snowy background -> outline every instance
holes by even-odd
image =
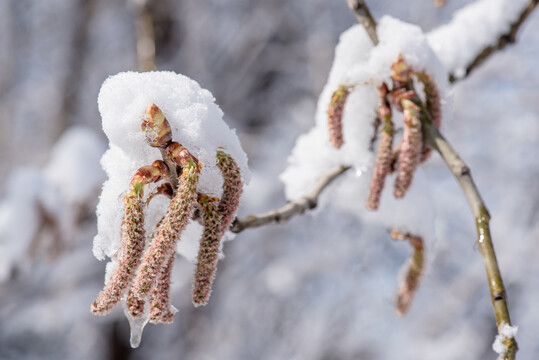
[[[196,310],[190,303],[192,264],[179,257],[173,275],[173,305],[180,309],[173,325],[147,326],[140,349],[129,349],[128,325],[119,308],[106,317],[93,316],[88,309],[103,284],[105,264],[92,256],[92,240],[96,233],[95,205],[105,176],[98,162],[107,147],[96,102],[101,83],[110,75],[137,68],[134,3],[123,0],[0,0],[0,359],[366,359],[496,359],[491,347],[496,331],[482,260],[476,245],[474,223],[458,185],[437,155],[422,166],[427,185],[421,187],[436,209],[435,237],[426,240],[427,271],[409,314],[402,319],[395,315],[394,305],[399,275],[411,248],[405,243],[392,241],[384,227],[349,210],[363,205],[344,192],[355,174],[345,176],[323,194],[321,206],[311,214],[293,219],[289,224],[245,231],[226,244],[209,305]],[[284,204],[284,186],[278,181],[298,136],[313,127],[318,96],[327,80],[339,34],[357,22],[344,1],[166,0],[151,5],[155,25],[157,69],[184,73],[212,92],[231,127],[235,128],[250,161],[252,178],[243,198],[240,215],[262,212]],[[539,359],[539,264],[539,164],[539,11],[535,10],[519,32],[517,43],[496,54],[469,77],[450,88],[452,117],[444,120],[443,132],[470,167],[491,214],[493,237],[508,294],[513,323],[518,325],[519,359]],[[466,59],[472,37],[480,46],[485,40],[481,21],[489,24],[487,33],[494,32],[526,1],[485,1],[448,0],[440,9],[427,0],[370,2],[375,18],[387,14],[419,26],[426,32],[448,23],[460,8],[472,14],[454,23],[454,41],[440,42],[446,66],[453,67]],[[415,214],[429,220],[432,214]]]

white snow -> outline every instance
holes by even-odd
[[[246,155],[243,151],[234,130],[230,129],[222,119],[223,113],[215,103],[212,94],[207,90],[201,88],[198,83],[182,75],[171,72],[150,72],[146,73],[124,72],[108,78],[104,83],[99,94],[98,103],[103,123],[103,129],[109,140],[109,149],[102,158],[101,163],[108,176],[108,180],[104,184],[97,210],[98,222],[98,233],[94,241],[94,255],[102,261],[105,256],[112,257],[120,245],[120,231],[123,205],[122,198],[135,171],[139,168],[161,158],[159,150],[148,145],[141,129],[141,121],[148,106],[154,103],[163,111],[171,126],[173,140],[185,146],[203,165],[198,186],[199,192],[221,196],[222,176],[216,165],[216,152],[221,149],[230,154],[237,162],[241,169],[243,179],[246,184],[249,179]],[[168,203],[161,195],[151,201],[145,212],[147,231],[151,230],[165,213]],[[192,249],[187,251],[188,257],[192,257]],[[184,234],[184,240],[190,233]]]
[[[504,355],[507,351],[507,348],[503,342],[507,339],[514,338],[517,334],[518,330],[518,326],[511,326],[505,323],[504,323],[501,330],[499,335],[497,335],[493,344],[492,347],[495,352],[499,354],[498,360],[502,360]]]
[[[293,200],[302,196],[312,188],[320,175],[339,164],[352,165],[355,176],[348,175],[345,182],[339,184],[338,194],[331,200],[340,206],[362,216],[366,216],[372,221],[396,229],[430,237],[434,235],[433,216],[434,212],[427,184],[418,170],[413,181],[417,187],[421,183],[418,190],[411,189],[403,199],[395,200],[392,195],[392,179],[388,177],[379,212],[367,213],[363,210],[373,164],[375,153],[369,150],[370,141],[374,131],[372,126],[379,100],[375,87],[390,80],[391,66],[400,53],[416,71],[425,71],[434,78],[443,97],[447,84],[447,73],[428,44],[426,38],[419,27],[402,22],[389,16],[383,16],[378,25],[379,46],[373,47],[362,25],[356,25],[343,33],[336,49],[335,58],[327,83],[319,98],[314,128],[307,134],[300,136],[288,160],[289,166],[280,176],[285,185],[286,198]],[[327,125],[327,110],[332,94],[340,84],[355,86],[346,102],[342,121],[344,144],[338,151],[330,146]],[[397,114],[393,114],[397,127],[402,127],[402,122]],[[444,107],[444,117],[448,110]]]
[[[44,170],[45,177],[57,185],[67,201],[74,204],[82,204],[94,198],[101,185],[105,179],[105,173],[99,165],[99,159],[106,150],[105,145],[101,139],[93,131],[81,126],[77,126],[69,129],[65,132],[55,145],[51,153],[51,159],[45,167]]]
[[[428,34],[428,41],[448,71],[453,73],[458,77],[465,75],[465,68],[484,47],[495,44],[500,35],[505,34],[529,1],[528,0],[478,0],[455,12],[451,22],[435,29]]]

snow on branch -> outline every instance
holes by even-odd
[[[492,55],[496,52],[504,49],[507,45],[515,43],[517,34],[522,25],[539,2],[538,0],[531,0],[524,8],[516,21],[512,23],[508,31],[500,36],[495,44],[484,48],[476,56],[466,67],[464,75],[459,78],[455,74],[451,73],[449,77],[450,82],[455,82],[467,77],[473,71],[482,64]]]
[[[497,52],[503,50],[506,46],[515,42],[518,31],[533,10],[537,6],[538,0],[479,0],[468,5],[455,13],[451,22],[435,29],[428,35],[429,42],[450,73],[449,78],[450,82],[454,82],[466,77],[492,55]],[[473,27],[474,31],[468,31]]]

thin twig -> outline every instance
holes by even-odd
[[[478,236],[477,240],[485,267],[499,334],[501,334],[504,325],[511,325],[511,322],[506,299],[506,294],[491,238],[489,225],[490,217],[486,207],[472,178],[470,169],[433,124],[430,114],[422,106],[422,125],[423,131],[427,144],[437,150],[448,167],[455,177],[462,189],[472,211],[476,224]],[[518,347],[515,338],[504,337],[504,344],[507,350],[503,356],[503,360],[514,360]],[[361,4],[366,8],[366,3]],[[372,29],[373,25],[368,25]],[[532,1],[536,4],[537,0]],[[370,30],[366,28],[367,32]]]
[[[230,230],[235,233],[239,233],[248,228],[254,228],[270,224],[280,223],[279,224],[285,223],[294,216],[303,214],[305,211],[313,209],[317,206],[319,197],[322,191],[334,180],[348,170],[351,167],[340,165],[321,176],[312,191],[303,197],[295,201],[287,203],[282,207],[260,215],[251,215],[241,219],[235,219]]]
[[[375,46],[378,44],[378,37],[376,31],[376,23],[369,10],[364,0],[347,0],[348,6],[354,13],[358,21],[363,25],[366,30],[368,35]]]
[[[510,27],[508,31],[499,37],[496,44],[488,46],[479,52],[466,68],[465,74],[460,77],[456,77],[452,72],[449,76],[449,81],[452,83],[463,79],[469,76],[471,72],[484,63],[494,53],[503,49],[508,45],[516,42],[516,36],[519,29],[539,2],[539,0],[531,0],[522,11],[518,18]]]
[[[149,5],[149,1],[135,2],[133,1],[135,9],[135,22],[137,42],[136,44],[138,69],[142,72],[156,70],[155,57],[155,47],[154,24],[153,17]]]

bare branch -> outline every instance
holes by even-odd
[[[144,0],[142,1],[132,1],[135,13],[135,22],[137,42],[136,44],[137,54],[137,60],[139,71],[149,71],[156,70],[155,57],[155,47],[154,24],[153,17],[149,5],[149,1]]]
[[[494,53],[503,49],[508,45],[516,42],[516,35],[522,25],[539,2],[539,0],[530,0],[530,1],[523,10],[516,21],[512,24],[507,32],[499,37],[496,44],[486,47],[479,53],[476,56],[466,68],[465,74],[461,77],[457,77],[453,74],[449,74],[449,81],[453,83],[468,77],[470,73],[485,62]]]
[[[428,124],[424,126],[426,138],[429,144],[437,150],[457,180],[463,191],[466,197],[475,219],[478,237],[477,240],[486,270],[489,287],[499,333],[505,324],[511,325],[511,322],[506,299],[506,294],[490,233],[489,223],[490,217],[486,207],[472,178],[470,169],[459,156],[434,125]],[[518,347],[515,338],[506,338],[505,343],[507,351],[503,358],[505,360],[510,360],[514,359]]]
[[[287,203],[279,209],[272,210],[266,213],[258,215],[251,215],[241,219],[235,219],[230,230],[235,233],[239,233],[246,229],[260,227],[265,225],[278,223],[280,224],[285,223],[294,216],[303,214],[305,211],[313,209],[318,205],[318,199],[321,193],[330,183],[348,170],[351,167],[340,165],[321,176],[312,191],[298,200]]]
[[[354,13],[358,21],[363,25],[369,36],[374,45],[378,45],[378,37],[376,31],[376,23],[369,10],[364,0],[347,0],[348,6]]]

